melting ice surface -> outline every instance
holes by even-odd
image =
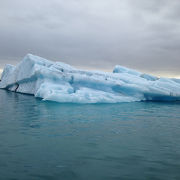
[[[175,101],[180,100],[180,79],[160,78],[148,74],[144,74],[140,72],[117,65],[114,69],[112,73],[107,72],[79,70],[67,64],[60,62],[53,62],[40,57],[29,54],[16,66],[6,65],[1,76],[0,88],[2,88],[17,92],[31,94],[44,100],[48,100],[60,102],[90,103],[116,103],[121,102],[144,101],[148,100],[155,101]]]

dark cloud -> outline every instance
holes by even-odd
[[[155,73],[166,73],[178,76],[180,64],[179,55],[180,57],[180,2],[177,0],[153,0],[149,1],[139,0],[93,0],[89,1],[83,0],[53,0],[49,1],[39,0],[12,0],[2,0],[0,6],[0,69],[6,63],[10,63],[15,64],[22,59],[25,54],[30,53],[54,60],[66,62],[78,66],[99,69],[112,69],[114,65],[118,64],[145,71]]]

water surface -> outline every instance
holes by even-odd
[[[129,179],[136,180],[146,179],[155,180],[167,180],[180,179],[180,103],[176,102],[170,103],[166,103],[140,102],[132,103],[84,105],[80,104],[63,104],[51,102],[45,102],[28,95],[24,95],[6,91],[0,89],[0,179],[5,180],[89,180],[125,180]]]

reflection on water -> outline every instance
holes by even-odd
[[[161,103],[143,102],[133,103],[85,105],[75,104],[63,104],[51,102],[45,102],[28,95],[24,95],[0,90],[0,179],[35,180],[95,180],[135,179],[139,180],[150,179],[160,179],[164,180],[175,179],[180,179],[180,110],[179,112],[180,103]]]

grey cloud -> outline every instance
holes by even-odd
[[[179,12],[180,4],[179,0],[158,0],[147,1],[141,0],[93,0],[89,1],[83,0],[51,0],[53,1],[34,0],[30,1],[26,0],[2,0],[0,7],[0,66],[3,67],[5,63],[11,63],[16,64],[26,53],[32,53],[49,59],[63,61],[72,65],[81,66],[92,68],[112,69],[114,65],[119,64],[144,71],[155,73],[162,72],[167,72],[173,74],[178,74],[180,65],[179,57],[180,53],[179,49],[180,47],[180,16]]]

